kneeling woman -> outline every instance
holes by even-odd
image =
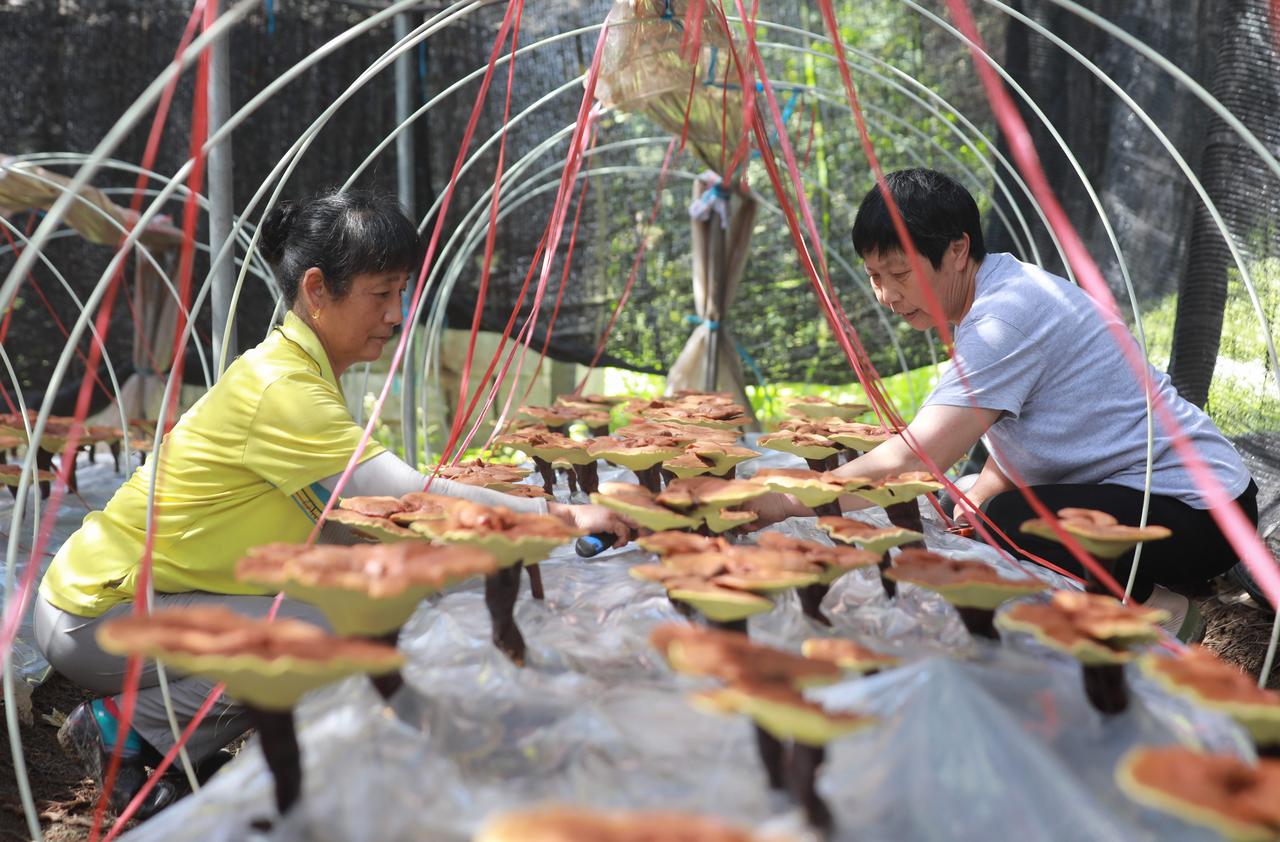
[[[100,621],[132,612],[147,529],[147,501],[153,470],[158,470],[153,553],[154,609],[217,602],[247,615],[266,616],[274,597],[234,579],[234,566],[250,547],[275,541],[304,542],[363,435],[348,411],[339,385],[340,375],[354,363],[377,360],[402,319],[402,296],[420,258],[418,232],[393,200],[360,193],[333,193],[300,205],[279,207],[262,223],[261,248],[273,267],[290,309],[268,338],[236,360],[208,393],[185,413],[167,437],[162,457],[141,467],[100,512],[92,512],[58,552],[43,579],[35,609],[36,640],[55,670],[102,697],[76,708],[64,732],[89,773],[100,782],[113,748],[122,743],[123,763],[109,798],[119,810],[143,784],[148,766],[175,743],[153,664],[144,666],[132,729],[125,733],[117,726],[125,660],[102,652],[94,638]],[[431,491],[522,511],[550,513],[591,532],[612,532],[625,542],[626,526],[607,510],[592,506],[567,506],[436,480]],[[342,493],[349,495],[397,495],[423,489],[427,478],[371,441]],[[202,777],[226,755],[220,749],[248,728],[237,705],[222,701],[203,720],[186,746]],[[168,682],[180,729],[190,720],[214,687],[211,681],[187,676]],[[174,775],[153,790],[139,815],[144,818],[182,794],[181,776]],[[322,615],[308,604],[285,600],[278,613],[325,625]]]

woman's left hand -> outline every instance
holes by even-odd
[[[548,512],[558,517],[574,528],[584,531],[589,534],[611,533],[615,536],[614,547],[620,547],[628,543],[633,531],[631,525],[619,515],[606,507],[595,505],[570,505],[553,503],[549,505]]]

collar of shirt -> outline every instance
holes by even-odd
[[[276,328],[284,337],[299,347],[314,361],[323,377],[341,391],[341,387],[334,374],[328,357],[317,335],[303,320],[290,310],[286,312],[283,323]]]

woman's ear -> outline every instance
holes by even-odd
[[[299,288],[301,302],[308,313],[314,313],[318,311],[326,296],[324,276],[321,270],[316,267],[311,267],[305,271],[300,281]]]
[[[963,233],[961,237],[951,242],[949,247],[957,269],[963,268],[968,262],[970,251],[970,241],[968,233]]]

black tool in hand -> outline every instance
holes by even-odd
[[[617,539],[616,534],[609,532],[599,532],[580,537],[575,544],[575,550],[580,557],[587,558],[593,557],[612,547]]]

